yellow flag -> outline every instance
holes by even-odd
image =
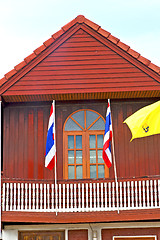
[[[132,134],[132,138],[131,141],[136,138],[139,138],[148,136],[160,133],[160,101],[157,102],[152,104],[148,106],[142,108],[127,118],[127,119],[123,122],[127,124],[130,129]]]

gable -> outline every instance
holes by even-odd
[[[43,100],[58,99],[56,100],[67,99],[78,99],[97,98],[101,99],[109,97],[110,98],[141,97],[153,95],[155,96],[159,96],[160,84],[160,77],[145,65],[134,58],[121,48],[85,24],[74,25],[70,30],[70,32],[65,32],[58,40],[60,41],[56,44],[51,44],[50,48],[45,50],[33,64],[26,65],[26,70],[22,76],[10,80],[10,85],[1,95],[7,100],[12,101],[23,99],[29,99],[33,100],[33,96],[37,96],[37,99]]]

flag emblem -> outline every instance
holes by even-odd
[[[149,130],[149,126],[146,124],[145,123],[142,127],[145,132],[148,132]]]
[[[46,146],[46,150],[45,163],[45,167],[46,167],[51,170],[52,170],[55,165],[55,156],[56,152],[55,139],[55,101],[53,101],[50,112],[49,122],[48,127],[47,137]]]
[[[103,159],[106,164],[108,168],[111,167],[112,163],[111,148],[112,134],[112,126],[111,117],[110,102],[108,98],[108,105],[106,115],[105,132],[104,136],[103,151]]]

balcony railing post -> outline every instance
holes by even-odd
[[[40,209],[39,208],[39,184],[37,182],[36,187],[36,210]]]
[[[9,183],[7,183],[7,187],[6,198],[6,211],[10,210],[9,209]]]
[[[109,189],[108,187],[109,193],[109,210],[111,210],[111,182],[109,182]]]
[[[160,180],[158,180],[158,196],[159,206],[160,208]]]
[[[86,211],[88,211],[88,183],[86,183]]]
[[[16,210],[16,204],[17,200],[16,202],[17,196],[17,185],[18,184],[14,183],[14,210]],[[26,200],[26,202],[27,202],[27,201]]]
[[[157,182],[158,181],[154,180],[154,197],[155,203],[155,207],[157,207]]]
[[[123,185],[122,190],[122,208],[125,209],[126,209],[126,208],[127,202],[126,204],[127,200],[126,198],[127,194],[127,191],[126,182],[123,182],[122,187]]]
[[[90,211],[92,211],[92,183],[90,183]]]
[[[73,213],[73,184],[70,184],[70,198],[71,210]]]
[[[99,202],[100,204],[99,191],[99,183],[97,183],[97,209],[99,210],[100,207]]]
[[[147,207],[149,207],[149,180],[146,181],[147,189]]]
[[[119,193],[120,201],[120,206],[119,204],[121,210],[122,208],[122,182],[119,182],[120,189]]]
[[[2,210],[5,211],[6,211],[6,206],[5,208],[6,202],[6,196],[5,192],[6,194],[5,188],[6,190],[6,183],[3,183],[3,201]]]
[[[65,184],[63,184],[63,211],[65,211],[65,207],[66,203],[65,198]]]
[[[107,183],[105,181],[104,185],[105,191],[104,190],[105,198],[105,211],[107,211],[107,205],[108,207],[107,202],[108,202],[107,199],[108,196],[107,191]]]
[[[145,191],[146,193],[145,188],[145,181],[143,179],[143,208],[147,207],[146,206],[146,199],[145,194],[146,196]]]
[[[24,210],[24,183],[21,183],[21,210]]]
[[[74,211],[76,211],[77,207],[77,186],[78,185],[74,184]]]
[[[47,209],[49,212],[50,208],[50,184],[47,184]]]
[[[135,207],[138,208],[138,201],[137,188],[137,181],[135,181]]]
[[[139,181],[139,207],[141,208],[142,207],[141,194],[142,191],[141,186],[141,181]]]
[[[61,184],[59,184],[59,210],[61,213],[61,207],[62,209],[61,202],[62,197],[61,192]]]
[[[82,210],[84,213],[84,183],[82,183],[82,191],[81,189],[82,193]]]
[[[112,182],[112,206],[114,210],[115,207],[115,182]],[[119,202],[119,199],[118,200]]]
[[[67,184],[67,211],[69,211],[69,184]]]
[[[150,206],[153,207],[153,182],[154,181],[150,180],[150,198],[151,196],[150,202]]]
[[[13,183],[10,183],[10,209],[12,212],[13,206]]]
[[[17,209],[20,210],[20,183],[18,183],[18,205]]]
[[[103,181],[101,184],[101,211],[103,211],[103,204],[104,194],[103,191],[104,193],[103,188]]]
[[[96,210],[96,183],[93,183],[93,192],[94,206],[94,210]]]
[[[78,183],[78,206],[80,212],[81,206],[81,196],[80,183]]]
[[[32,186],[33,193],[33,197],[32,202],[33,200],[32,206],[35,211],[35,191],[36,193],[35,188],[35,183],[33,183]]]
[[[51,187],[52,191],[51,189],[52,192],[51,197],[52,195],[51,199],[52,205],[52,211],[54,208],[54,184],[52,184]]]

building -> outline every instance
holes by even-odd
[[[160,95],[160,68],[155,65],[95,23],[80,15],[64,26],[56,33],[19,64],[2,79],[0,88],[2,115],[2,234],[3,240],[76,240],[80,239],[115,240],[134,239],[155,240],[160,237],[160,148],[160,136],[156,135],[145,138],[136,139],[130,143],[131,135],[130,130],[123,122],[126,118],[137,110],[158,100]],[[54,172],[44,167],[45,146],[50,107],[53,99],[56,101],[57,176],[58,180],[57,189],[54,183]],[[111,103],[118,181],[118,195],[114,177],[114,166],[108,169],[102,159],[103,138],[107,103],[107,98],[111,99]]]

